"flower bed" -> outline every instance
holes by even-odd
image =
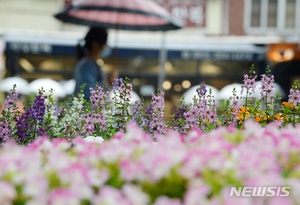
[[[296,125],[299,121],[300,110],[298,104],[300,101],[299,83],[297,81],[291,89],[288,102],[278,105],[280,98],[273,93],[274,85],[274,77],[267,68],[267,75],[261,75],[261,99],[257,100],[255,106],[249,106],[247,102],[248,97],[252,95],[256,87],[254,67],[250,67],[250,75],[245,75],[241,93],[246,92],[246,99],[239,98],[234,89],[232,96],[226,101],[226,105],[224,109],[218,111],[217,106],[212,97],[211,90],[207,90],[205,85],[201,84],[197,90],[197,95],[193,99],[194,103],[187,107],[184,106],[184,100],[183,98],[172,116],[172,121],[168,122],[164,122],[164,92],[160,91],[156,94],[152,93],[152,101],[150,106],[146,107],[145,113],[143,110],[143,102],[135,102],[134,106],[130,104],[132,85],[128,83],[128,79],[116,79],[112,90],[98,86],[95,88],[90,88],[91,95],[90,102],[85,101],[81,92],[77,97],[70,98],[63,105],[59,106],[53,99],[52,94],[46,96],[42,88],[32,104],[29,103],[24,106],[25,113],[19,113],[16,104],[18,93],[13,89],[7,97],[5,104],[6,110],[3,110],[0,119],[0,145],[11,139],[21,144],[28,144],[41,135],[48,135],[51,139],[56,138],[66,138],[70,140],[79,135],[84,136],[100,136],[105,139],[109,139],[118,131],[126,132],[126,124],[130,122],[134,122],[140,127],[153,136],[156,134],[165,134],[167,130],[173,130],[184,135],[195,126],[206,132],[208,132],[221,126],[234,126],[238,128],[243,128],[243,124],[247,118],[252,118],[262,126],[275,121],[281,121],[283,126],[290,124]],[[111,91],[115,96],[112,101],[108,100]],[[241,99],[245,103],[241,106],[238,104]]]
[[[264,129],[252,120],[245,122],[245,129],[241,130],[233,127],[221,127],[206,134],[198,128],[191,129],[184,138],[171,130],[163,136],[156,133],[157,142],[153,143],[152,137],[134,124],[127,124],[126,133],[117,132],[115,136],[101,144],[87,142],[81,137],[75,137],[72,143],[62,138],[49,141],[48,137],[40,137],[28,146],[21,146],[11,142],[0,150],[0,204],[9,204],[75,204],[136,205],[140,204],[173,205],[237,204],[241,205],[248,204],[280,205],[299,204],[300,200],[300,136],[299,127],[288,126],[283,129],[278,129],[280,125],[276,123],[268,124]],[[289,196],[234,197],[229,194],[231,186],[240,187],[290,187]],[[280,192],[276,194],[285,194]]]
[[[32,104],[25,104],[24,113],[19,112],[16,103],[18,95],[13,88],[6,101],[0,120],[0,204],[91,204],[116,205],[155,204],[159,205],[178,204],[191,205],[204,204],[244,204],[271,205],[300,204],[300,148],[300,134],[299,115],[300,91],[298,82],[291,88],[288,102],[278,105],[279,97],[273,94],[273,84],[274,78],[267,69],[267,75],[262,75],[261,98],[254,106],[247,105],[247,98],[254,92],[256,75],[252,66],[249,75],[245,75],[242,87],[246,95],[244,106],[239,106],[239,99],[234,89],[232,95],[226,103],[226,107],[217,116],[217,104],[212,100],[211,91],[206,90],[205,85],[200,85],[193,104],[185,108],[183,98],[174,113],[171,122],[164,122],[164,93],[152,94],[152,103],[143,111],[143,102],[137,102],[133,105],[129,104],[132,87],[128,80],[116,79],[113,90],[109,90],[105,87],[90,88],[91,92],[90,102],[85,101],[82,93],[70,99],[60,107],[53,99],[52,94],[46,96],[42,88]],[[243,197],[231,196],[232,191],[231,186],[242,192],[250,187],[260,188],[264,196],[256,197]],[[115,96],[111,102],[108,97],[111,91]]]

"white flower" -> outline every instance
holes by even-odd
[[[99,144],[103,143],[104,139],[100,136],[95,136],[97,137],[93,136],[86,136],[88,137],[84,138],[86,142],[90,142],[99,143]]]

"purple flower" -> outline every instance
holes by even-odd
[[[138,101],[135,101],[135,103],[132,107],[131,114],[132,118],[131,118],[133,122],[135,122],[139,127],[143,128],[146,124],[146,119],[145,121],[142,109],[143,103]]]
[[[175,110],[174,113],[175,116],[174,117],[175,124],[176,124],[178,128],[180,128],[184,126],[185,122],[185,113],[187,112],[186,107],[179,107],[178,110]],[[181,122],[178,120],[181,119]]]
[[[164,122],[163,123],[164,117],[164,92],[160,91],[161,92],[157,95],[155,95],[152,91],[152,103],[151,101],[152,109],[150,125],[150,130],[153,131],[153,135],[154,134],[158,132],[160,134],[165,134],[166,132],[166,126]]]
[[[5,101],[5,105],[4,109],[8,109],[12,110],[16,108],[16,104],[18,97],[18,93],[14,91],[9,95],[8,94]]]
[[[242,84],[242,88],[241,93],[242,94],[244,90],[245,87],[247,92],[247,93],[250,92],[249,94],[253,94],[250,91],[251,89],[253,93],[254,93],[254,92],[256,85],[255,80],[257,77],[257,76],[256,74],[253,78],[249,78],[249,77],[246,73],[244,76],[244,81],[243,79],[244,84]]]
[[[108,99],[109,93],[109,91],[107,91],[105,92],[103,88],[100,85],[99,87],[98,85],[97,90],[95,90],[92,88],[90,88],[91,95],[90,97],[90,101],[91,103],[93,108],[99,108],[97,109],[102,110],[104,108],[105,104],[109,103],[109,97]]]
[[[123,83],[123,79],[121,78],[116,78],[114,83],[112,83],[113,87],[113,89],[114,91],[119,89],[119,88]]]
[[[201,97],[205,98],[205,95],[207,92],[206,86],[204,84],[200,84],[200,87],[196,89],[197,95],[198,93],[199,98],[203,98]]]
[[[44,117],[46,108],[45,103],[45,98],[47,98],[47,96],[43,97],[41,94],[37,96],[36,97],[32,106],[33,107],[27,108],[25,113],[24,113],[19,117],[15,117],[17,131],[16,133],[18,142],[22,143],[26,143],[30,142],[40,135],[43,135],[47,133],[50,128],[50,126],[45,123],[43,117]]]
[[[262,77],[261,82],[261,93],[260,91],[261,96],[261,100],[265,100],[263,99],[267,98],[267,103],[272,103],[274,102],[273,95],[273,89],[277,87],[273,84],[274,80],[274,76],[272,75],[269,77],[268,77],[264,74],[262,74],[261,77]]]
[[[145,115],[145,125],[144,125],[145,127],[145,131],[149,131],[150,129],[150,125],[151,117],[153,110],[152,104],[149,105],[151,106],[146,106]]]
[[[289,103],[293,103],[294,106],[295,104],[295,106],[300,103],[300,91],[298,90],[294,90],[292,87],[290,90],[290,94],[287,96],[289,97],[288,101]]]

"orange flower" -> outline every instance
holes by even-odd
[[[285,102],[283,102],[281,106],[282,107],[288,107],[295,108],[295,104],[294,106],[292,102],[291,103]]]
[[[259,117],[255,117],[255,122],[258,122],[263,120],[263,118]]]
[[[240,119],[251,117],[250,113],[248,112],[249,108],[242,107],[239,109],[239,113],[237,113],[237,117]]]
[[[285,118],[281,116],[283,115],[280,113],[279,113],[274,116],[274,120],[279,121],[283,120]]]

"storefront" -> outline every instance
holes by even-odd
[[[191,43],[169,42],[166,44],[168,60],[165,65],[165,70],[166,74],[164,86],[167,98],[175,95],[180,97],[189,87],[205,82],[219,89],[228,84],[235,82],[241,83],[243,79],[243,75],[247,73],[251,64],[255,64],[258,75],[265,69],[265,58],[266,54],[264,46],[257,46],[250,44],[208,43]],[[6,42],[6,65],[9,76],[19,75],[29,81],[39,78],[49,77],[59,81],[73,78],[73,73],[76,62],[76,46],[79,39],[64,38],[44,36],[7,36],[3,36]],[[120,77],[129,77],[132,81],[135,91],[142,96],[148,96],[153,92],[157,91],[157,86],[159,70],[159,64],[158,60],[160,48],[160,43],[143,42],[139,42],[132,40],[120,41],[117,49],[114,49],[110,57],[103,60],[99,58],[98,62],[106,72],[110,72],[116,67],[119,72]]]
[[[271,67],[275,78],[275,82],[276,82],[281,85],[281,86],[287,94],[288,93],[294,82],[296,80],[300,81],[300,49],[299,44],[295,43],[283,43],[281,44],[271,44],[268,46],[268,50],[267,59],[272,62],[271,63]],[[288,96],[286,96],[284,100],[288,100]]]

